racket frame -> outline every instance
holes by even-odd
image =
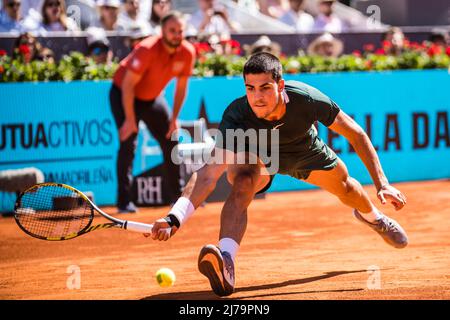
[[[49,182],[45,182],[31,186],[33,187],[28,188],[20,193],[15,203],[14,210],[14,217],[16,222],[23,232],[35,238],[51,241],[56,241],[69,240],[77,237],[89,232],[96,230],[112,228],[119,228],[141,233],[151,233],[153,226],[152,224],[148,224],[126,220],[118,219],[109,215],[102,210],[94,203],[89,198],[89,197],[79,190],[67,184]],[[64,237],[45,237],[34,234],[25,229],[19,221],[17,210],[21,208],[21,200],[24,195],[30,192],[34,189],[38,189],[47,186],[55,186],[68,189],[78,195],[90,205],[91,209],[90,219],[86,226],[81,230],[77,232],[74,232]],[[92,225],[94,218],[94,210],[107,219],[112,222],[107,223]]]

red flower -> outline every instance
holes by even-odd
[[[385,55],[386,53],[386,51],[384,49],[380,48],[376,50],[375,53],[377,55]]]
[[[375,50],[375,46],[372,44],[365,44],[363,48],[364,48],[364,51],[369,52],[373,52]]]
[[[231,39],[227,40],[222,40],[220,41],[222,45],[229,45],[234,48],[236,47],[240,47],[240,43],[238,41]]]
[[[196,53],[199,55],[212,51],[211,47],[206,43],[196,43],[194,44],[196,51]]]
[[[30,49],[28,45],[22,44],[24,45],[20,45],[19,48],[19,52],[25,55],[30,53]]]
[[[358,50],[356,50],[352,52],[352,56],[353,55],[357,57],[361,57],[361,52]]]
[[[427,52],[429,56],[432,56],[437,55],[442,53],[442,47],[437,45],[433,44],[428,50]]]
[[[232,53],[235,55],[241,55],[242,51],[240,48],[241,47],[234,47],[236,48],[232,48]]]
[[[0,65],[0,74],[3,73],[4,69],[2,65]]]
[[[403,43],[404,47],[405,48],[409,48],[411,45],[410,41],[408,39],[404,39]]]
[[[382,42],[382,44],[383,48],[388,49],[392,47],[392,43],[389,41],[386,40]]]
[[[450,55],[450,47],[449,45],[446,49],[446,53],[449,57]]]
[[[228,42],[230,42],[232,48],[240,48],[240,43],[237,41],[232,39]]]
[[[421,45],[417,42],[412,42],[411,41],[410,46],[413,50],[417,50],[421,49]]]
[[[0,56],[4,56],[8,54],[7,53],[5,50],[0,49]]]

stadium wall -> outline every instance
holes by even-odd
[[[0,84],[0,170],[29,167],[37,167],[44,172],[46,181],[56,181],[70,184],[83,191],[93,191],[97,203],[101,205],[115,204],[116,182],[115,166],[118,137],[108,100],[110,81],[80,82],[18,83]],[[303,81],[316,87],[329,96],[347,113],[354,117],[368,133],[377,149],[384,169],[391,182],[450,178],[450,130],[449,125],[450,101],[449,97],[450,77],[448,71],[438,70],[423,71],[406,71],[287,75],[286,79]],[[191,80],[187,97],[180,115],[181,120],[194,120],[204,116],[209,127],[216,128],[226,107],[233,99],[244,94],[243,80],[239,77],[215,77]],[[350,173],[364,184],[371,183],[370,177],[361,161],[345,140],[319,125],[319,134],[338,154],[347,165]],[[146,141],[146,145],[155,147],[156,152],[144,155],[142,145],[146,136],[143,129],[139,135],[133,173],[136,176],[163,163],[157,143],[152,139]],[[311,187],[287,176],[277,175],[269,192],[306,189]],[[11,211],[15,198],[15,194],[0,192],[0,211]],[[174,82],[165,89],[170,106],[173,98]]]

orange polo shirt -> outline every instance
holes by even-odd
[[[119,67],[114,76],[113,83],[121,89],[126,70],[130,70],[143,76],[135,87],[135,98],[146,101],[153,100],[159,95],[171,79],[175,77],[186,76],[191,76],[195,60],[195,50],[192,44],[185,40],[182,43],[173,54],[169,54],[164,47],[161,36],[154,36],[145,39],[139,43],[129,55],[121,61]]]

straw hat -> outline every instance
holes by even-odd
[[[324,55],[334,57],[338,57],[343,51],[343,42],[335,37],[330,33],[324,33],[313,41],[308,47],[307,51],[309,55]],[[321,47],[325,44],[331,44],[330,51],[326,53],[322,52]]]

